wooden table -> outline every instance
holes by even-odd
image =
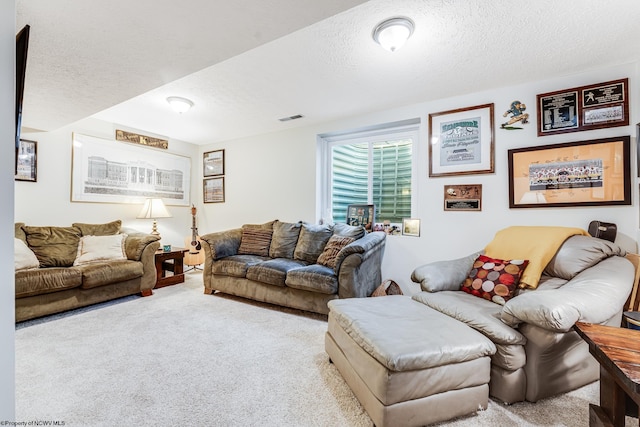
[[[590,420],[590,426],[625,426],[625,414],[637,412],[637,406],[640,402],[640,331],[622,328],[582,323],[576,323],[574,329],[589,344],[589,351],[600,364],[600,406],[590,404],[589,416]]]
[[[160,248],[155,254],[155,263],[157,278],[155,288],[159,288],[184,282],[184,276],[183,263],[184,255],[188,250],[188,249],[176,247],[169,251],[164,251]],[[168,276],[165,274],[168,272],[172,272],[174,274]]]

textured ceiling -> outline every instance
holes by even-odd
[[[519,3],[503,0],[373,0],[369,1],[325,0],[246,0],[230,2],[195,0],[176,2],[110,0],[98,3],[79,0],[18,0],[18,26],[32,24],[32,46],[29,53],[24,126],[48,131],[89,116],[163,136],[203,144],[312,124],[389,108],[557,76],[639,60],[640,2],[636,0],[597,1],[593,0],[541,0]],[[390,54],[370,39],[374,25],[397,14],[411,17],[417,26],[412,37],[400,51]],[[172,112],[165,100],[169,96],[183,96],[195,102],[193,110],[181,115]],[[277,118],[302,113],[304,119],[283,123]]]

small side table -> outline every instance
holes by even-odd
[[[184,254],[189,250],[175,247],[170,251],[157,250],[155,254],[155,263],[157,278],[155,288],[159,288],[184,282],[184,277],[183,264]],[[168,272],[172,272],[174,274],[168,276],[165,274]]]

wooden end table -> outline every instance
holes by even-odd
[[[625,426],[625,414],[633,415],[640,403],[640,331],[622,328],[584,323],[578,322],[573,329],[588,343],[590,352],[600,365],[600,406],[590,404],[589,413],[589,426]]]
[[[189,249],[175,247],[168,251],[160,249],[155,253],[155,263],[157,278],[155,288],[159,288],[184,282],[184,276],[183,263],[184,255]],[[172,272],[174,274],[168,276],[165,274],[168,272]]]

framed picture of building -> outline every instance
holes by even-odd
[[[190,158],[143,146],[120,142],[74,133],[73,135],[71,197],[72,202],[124,203],[141,204],[147,198],[162,198],[166,205],[183,206],[190,206],[190,182],[191,162]]]

